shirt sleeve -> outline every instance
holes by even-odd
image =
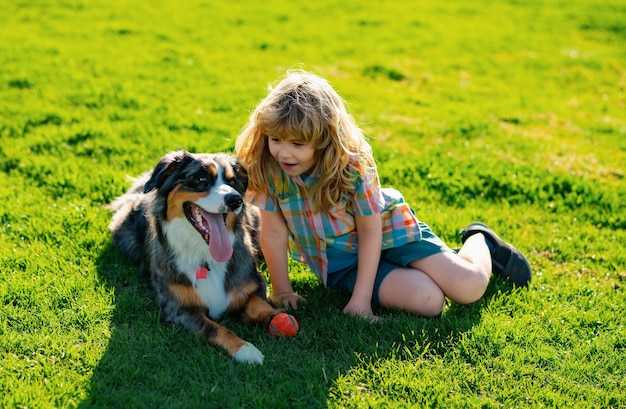
[[[385,206],[385,202],[380,185],[378,173],[376,167],[369,167],[362,174],[355,169],[354,173],[354,191],[350,193],[354,206],[355,213],[364,216],[368,216],[381,213]]]

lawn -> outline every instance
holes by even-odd
[[[0,406],[21,408],[370,407],[471,407],[626,408],[626,180],[626,5],[618,0],[429,2],[425,1],[204,1],[0,0],[0,388]],[[418,215],[453,247],[460,244],[459,230],[474,220],[483,220],[527,255],[535,275],[529,287],[520,290],[494,278],[484,298],[471,305],[448,304],[439,317],[427,318],[376,308],[383,320],[375,325],[341,314],[348,295],[325,290],[305,266],[292,263],[294,286],[309,302],[294,312],[302,330],[294,339],[273,339],[266,328],[246,326],[233,317],[223,323],[264,351],[263,366],[241,364],[180,328],[162,325],[154,298],[134,266],[113,248],[107,227],[111,214],[105,206],[129,186],[128,178],[150,169],[165,152],[182,148],[196,152],[233,151],[235,138],[270,84],[296,66],[326,77],[346,100],[357,121],[370,137],[383,184],[401,190]]]

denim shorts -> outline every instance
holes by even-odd
[[[379,290],[383,281],[390,272],[398,268],[405,268],[413,261],[422,259],[432,255],[448,251],[452,251],[439,237],[435,235],[427,224],[420,222],[421,240],[408,243],[398,247],[387,249],[382,251],[374,286],[372,299],[375,303],[380,304],[378,296]],[[327,275],[327,286],[332,289],[353,292],[357,276],[357,264],[350,266]]]

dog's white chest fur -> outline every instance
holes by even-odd
[[[211,257],[208,246],[195,229],[185,220],[181,218],[176,218],[169,223],[164,223],[163,230],[172,249],[177,254],[176,261],[179,271],[183,272],[193,284],[209,310],[209,316],[213,319],[221,318],[229,306],[231,299],[225,290],[224,283],[228,262],[217,262]],[[207,265],[209,270],[206,278],[197,278],[196,270]],[[231,243],[234,243],[234,235],[229,232]]]

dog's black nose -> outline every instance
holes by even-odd
[[[238,208],[242,205],[243,201],[242,195],[233,193],[225,196],[224,201],[225,199],[225,203],[230,210],[234,210]]]

